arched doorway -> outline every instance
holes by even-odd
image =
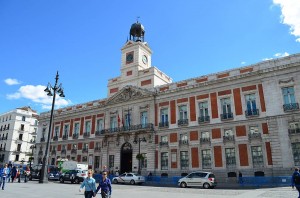
[[[130,143],[128,142],[126,142],[122,145],[121,150],[121,165],[120,163],[121,168],[120,169],[121,173],[127,172],[131,172],[132,170],[132,147]]]

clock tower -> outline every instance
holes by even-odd
[[[156,68],[151,66],[151,61],[152,51],[149,46],[147,42],[144,41],[145,35],[145,30],[143,25],[137,21],[136,23],[132,24],[130,30],[129,35],[129,39],[121,49],[121,76],[114,78],[109,80],[108,85],[108,96],[111,96],[119,90],[127,85],[131,85],[139,87],[148,89],[152,89],[156,86],[171,83],[172,79]]]

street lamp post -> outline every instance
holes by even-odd
[[[138,158],[138,174],[141,174],[141,164],[140,160],[141,162],[141,158],[140,154],[141,156],[140,149],[140,142],[146,142],[146,138],[144,137],[142,138],[138,138],[134,140],[134,143],[137,144],[138,142],[139,151],[138,152],[138,156],[137,154]]]
[[[46,168],[46,163],[48,164],[47,160],[48,158],[48,153],[50,141],[50,137],[52,128],[53,114],[55,103],[56,93],[59,93],[60,98],[61,97],[65,97],[63,89],[61,83],[58,87],[58,78],[59,80],[58,70],[55,79],[55,84],[53,88],[49,82],[48,85],[46,89],[44,90],[47,94],[49,96],[53,96],[51,112],[50,117],[49,129],[48,134],[46,147],[45,154],[43,158],[43,160],[40,178],[39,179],[39,183],[47,183],[48,181],[47,173]]]
[[[32,149],[32,152],[30,157],[29,158],[29,162],[30,170],[32,170],[32,162],[34,159],[33,154],[34,150],[36,147],[36,145],[32,145],[31,147],[30,145],[30,149]]]

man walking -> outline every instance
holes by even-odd
[[[294,189],[295,186],[298,192],[299,193],[298,198],[300,198],[300,177],[299,168],[295,168],[295,170],[292,176],[292,188]]]

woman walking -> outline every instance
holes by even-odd
[[[85,198],[93,198],[91,197],[95,196],[96,192],[96,182],[94,178],[92,177],[93,175],[93,170],[89,169],[91,170],[88,170],[88,175],[87,177],[82,183],[79,190],[81,192],[84,186],[85,188],[85,193],[84,191]]]
[[[107,173],[108,172],[104,171],[102,173],[102,180],[100,180],[99,185],[97,188],[96,193],[96,195],[101,188],[101,194],[102,198],[109,198],[111,195],[112,191],[111,182],[109,178],[107,178]]]

